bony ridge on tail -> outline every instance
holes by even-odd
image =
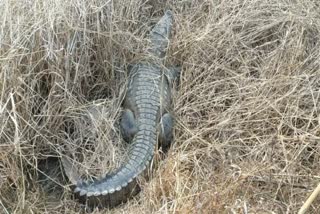
[[[163,147],[169,147],[173,140],[173,127],[174,121],[170,112],[172,109],[172,100],[171,93],[174,80],[178,78],[180,71],[178,67],[168,68],[164,68],[164,60],[168,46],[173,22],[173,17],[172,12],[168,10],[156,24],[150,33],[151,46],[149,47],[148,52],[151,58],[139,62],[131,67],[128,86],[123,104],[124,110],[121,117],[120,128],[124,140],[130,143],[129,147],[128,156],[123,165],[112,173],[106,175],[103,179],[90,182],[85,182],[81,180],[73,183],[74,192],[79,200],[91,207],[114,207],[126,201],[140,191],[137,178],[145,172],[150,164],[154,155],[155,150],[159,141]],[[63,164],[70,167],[70,165],[65,158]]]

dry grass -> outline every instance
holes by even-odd
[[[160,161],[155,169],[151,180],[142,184],[144,190],[130,202],[111,211],[117,213],[296,213],[319,181],[320,162],[320,116],[320,7],[316,0],[293,1],[279,0],[221,0],[151,1],[127,0],[123,1],[43,0],[26,1],[2,0],[0,4],[0,122],[0,209],[5,213],[77,213],[82,207],[74,201],[57,163],[46,170],[45,160],[65,155],[75,158],[83,175],[91,174],[98,176],[119,165],[125,146],[121,143],[117,122],[121,100],[119,96],[124,88],[126,79],[125,65],[140,58],[148,42],[145,36],[166,7],[172,9],[175,15],[174,33],[168,56],[168,63],[181,64],[183,68],[179,89],[175,94],[176,140],[166,159]],[[101,120],[88,119],[88,106],[103,105]],[[318,198],[310,209],[310,213],[316,213],[320,208]]]

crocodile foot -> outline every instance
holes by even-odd
[[[159,141],[161,145],[162,149],[164,153],[167,153],[168,150],[173,141],[173,129],[174,121],[173,116],[169,113],[165,113],[162,117],[160,123],[159,137]]]
[[[120,122],[120,128],[123,139],[128,143],[133,141],[132,140],[135,134],[137,133],[138,129],[134,116],[133,112],[131,110],[127,109],[125,109],[122,114]]]

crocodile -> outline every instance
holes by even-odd
[[[84,203],[90,207],[114,207],[125,202],[140,192],[141,188],[138,182],[138,177],[146,175],[152,161],[158,143],[165,149],[170,147],[173,140],[173,130],[174,120],[171,113],[172,109],[172,89],[175,82],[178,78],[180,74],[180,67],[165,68],[164,64],[165,58],[169,43],[169,38],[171,33],[173,22],[173,15],[171,11],[167,10],[150,32],[150,46],[147,50],[147,57],[130,66],[128,78],[128,84],[122,105],[123,109],[120,119],[120,131],[124,140],[129,143],[128,156],[122,165],[112,173],[108,173],[105,177],[90,182],[79,179],[74,186],[73,191],[80,202]]]

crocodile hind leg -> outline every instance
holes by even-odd
[[[168,70],[168,74],[167,72],[168,76],[167,74],[170,83],[174,83],[174,82],[178,83],[175,85],[179,85],[179,79],[181,72],[182,69],[181,66],[172,66],[174,67],[169,67]]]
[[[173,128],[174,120],[171,114],[169,113],[164,113],[162,117],[160,122],[159,139],[163,151],[165,154],[168,150],[173,140]]]
[[[134,116],[133,112],[129,109],[125,109],[122,114],[120,122],[120,128],[123,139],[128,143],[131,142],[135,134],[137,133],[138,129]]]

